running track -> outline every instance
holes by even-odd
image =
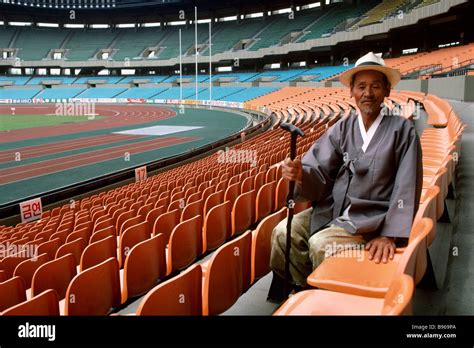
[[[108,134],[106,135],[102,135],[76,139],[72,140],[61,141],[53,143],[35,146],[19,148],[14,150],[10,150],[0,151],[0,163],[5,163],[15,161],[15,154],[18,152],[21,156],[21,160],[47,155],[59,153],[78,149],[82,149],[99,145],[112,144],[116,142],[124,141],[142,137],[135,135]]]
[[[118,158],[124,158],[125,153],[129,153],[130,156],[144,152],[193,141],[199,139],[191,137],[165,137],[141,142],[134,144],[129,144],[95,151],[84,154],[73,155],[31,164],[27,165],[4,169],[1,171],[0,182],[4,184],[61,171],[86,165]]]
[[[64,156],[49,160],[2,169],[0,175],[0,183],[6,184],[27,179],[96,163],[124,157],[126,152],[132,156],[140,153],[198,140],[198,138],[188,137],[162,137],[118,146],[113,144],[118,142],[141,138],[143,136],[115,134],[106,134],[50,143],[42,145],[23,147],[19,146],[12,150],[0,151],[0,163],[13,162],[15,153],[20,151],[21,159],[31,158],[102,145],[109,145],[107,148],[69,156]],[[70,134],[145,124],[177,116],[173,110],[155,106],[135,105],[110,105],[98,104],[95,109],[95,113],[106,118],[77,123],[0,132],[1,143],[16,142],[38,138],[45,138]],[[24,115],[43,115],[55,113],[55,105],[17,105],[14,110],[17,117]],[[0,105],[0,114],[11,114],[11,106]]]
[[[98,104],[95,109],[96,113],[101,116],[105,116],[105,118],[96,120],[90,120],[86,122],[79,122],[72,124],[65,124],[35,128],[33,132],[32,129],[20,129],[12,131],[4,131],[0,132],[0,138],[2,143],[14,142],[42,137],[48,137],[85,132],[102,129],[143,124],[166,119],[177,115],[174,111],[154,106],[134,105],[106,105]],[[33,106],[15,106],[15,113],[17,117],[21,117],[21,114],[28,115],[36,114],[40,115],[55,114],[56,109],[54,105],[37,105]],[[2,105],[0,108],[0,114],[11,114],[11,107]]]

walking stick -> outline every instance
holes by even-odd
[[[294,195],[295,181],[290,181],[289,186],[289,192],[287,198],[287,207],[288,211],[287,222],[286,247],[285,254],[285,271],[284,294],[284,299],[287,299],[289,294],[289,280],[290,276],[289,272],[290,260],[291,236],[291,225],[293,217],[294,211]],[[292,124],[287,123],[283,123],[279,126],[284,130],[290,132],[291,136],[290,141],[290,158],[293,162],[296,156],[296,151],[297,139],[298,135],[304,138],[304,132],[300,129]]]

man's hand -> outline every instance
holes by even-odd
[[[378,264],[382,260],[383,263],[387,263],[387,260],[393,260],[396,247],[395,243],[393,239],[389,237],[376,237],[370,241],[366,244],[365,249],[368,250],[369,256],[369,260],[374,260],[374,262]]]
[[[290,158],[286,158],[282,165],[282,177],[290,181],[294,181],[300,184],[301,185],[303,172],[302,171],[302,165],[300,160],[296,159],[292,162]]]

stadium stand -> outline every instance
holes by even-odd
[[[221,53],[227,51],[240,49],[236,47],[239,42],[252,39],[258,33],[262,31],[267,24],[264,20],[256,18],[258,19],[249,19],[236,23],[221,23],[219,29],[214,31],[215,33],[212,38],[212,50],[213,54]],[[247,48],[246,44],[242,44],[243,49]]]
[[[337,83],[338,74],[354,66],[332,55],[348,51],[352,57],[368,47],[386,52],[384,41],[365,40],[330,48],[309,47],[302,53],[295,50],[284,57],[268,55],[263,58],[242,63],[242,70],[212,75],[212,98],[208,75],[199,67],[197,100],[238,102],[246,110],[269,110],[268,130],[262,115],[249,119],[248,126],[263,127],[246,139],[246,128],[241,129],[241,138],[230,143],[211,144],[213,150],[158,169],[143,180],[120,182],[91,193],[82,192],[71,201],[64,201],[44,208],[40,220],[0,227],[0,315],[69,316],[100,315],[130,315],[143,316],[182,315],[203,316],[228,314],[268,275],[272,230],[287,216],[286,201],[290,185],[282,176],[281,162],[288,156],[288,134],[278,126],[286,121],[301,128],[307,136],[298,140],[297,157],[301,158],[319,138],[339,120],[350,115],[357,108],[348,90]],[[474,44],[464,42],[448,48],[435,49],[440,42],[433,40],[431,48],[425,47],[414,54],[401,55],[401,50],[384,60],[387,65],[400,70],[407,83],[421,85],[416,92],[402,88],[392,91],[384,103],[390,110],[399,110],[401,116],[414,120],[421,139],[423,174],[421,201],[406,246],[396,248],[394,259],[385,264],[374,264],[363,250],[363,261],[341,255],[327,258],[307,279],[309,289],[293,294],[273,315],[409,315],[422,313],[416,306],[416,293],[426,287],[443,287],[450,282],[434,277],[436,272],[447,273],[440,262],[432,262],[436,242],[447,248],[464,237],[459,233],[451,240],[445,230],[458,224],[462,217],[450,219],[447,201],[462,194],[457,189],[462,136],[466,128],[452,102],[418,79],[434,79],[452,74],[468,75],[474,59]],[[178,26],[165,25],[160,28],[58,29],[1,26],[0,49],[16,49],[16,56],[26,61],[50,59],[50,49],[65,49],[66,66],[80,65],[81,75],[5,75],[0,76],[0,96],[10,108],[12,99],[42,104],[45,99],[112,98],[119,104],[133,98],[148,103],[155,98],[176,105],[181,96],[190,106],[196,95],[194,67],[184,69],[182,91],[178,86],[177,66],[146,65],[150,62],[178,58],[178,29],[182,29],[183,57],[194,56],[194,26]],[[214,22],[213,54],[243,50],[250,56],[260,49],[328,37],[335,32],[350,31],[379,23],[388,17],[440,2],[436,0],[405,1],[371,0],[349,5],[338,2],[319,8],[295,12],[295,20],[288,20],[288,13],[228,22]],[[254,161],[222,161],[216,151],[221,144],[231,150],[257,154]],[[110,69],[111,75],[97,75],[107,65],[121,64],[127,59],[142,62],[133,75],[121,75],[120,69]],[[198,27],[199,54],[205,56],[208,49],[208,25],[201,23]],[[2,253],[13,246],[36,247],[37,258],[24,251]],[[111,56],[97,67],[90,65],[105,48]],[[303,54],[308,68],[286,69],[299,61]],[[297,202],[294,213],[310,208],[311,202]],[[274,60],[281,63],[282,69],[264,70]],[[146,56],[147,47],[157,51],[155,55]],[[446,311],[444,298],[439,312]],[[313,67],[320,54],[322,63]],[[17,69],[23,74],[29,65]],[[228,57],[222,65],[233,63]]]
[[[128,185],[81,200],[73,211],[69,205],[52,212],[45,212],[39,224],[20,224],[15,227],[4,227],[0,233],[11,241],[28,240],[23,236],[34,227],[36,232],[27,239],[35,240],[35,236],[47,231],[50,237],[63,226],[78,232],[82,225],[79,221],[90,221],[89,230],[101,219],[108,216],[117,216],[112,210],[116,202],[129,202],[123,208],[126,213],[133,202],[148,202],[155,205],[161,197],[170,197],[170,190],[177,188],[176,194],[170,198],[169,209],[173,206],[173,202],[198,192],[203,193],[203,181],[214,177],[217,185],[220,176],[228,186],[227,193],[232,186],[237,188],[234,198],[230,198],[229,193],[219,199],[216,206],[206,214],[211,214],[227,200],[234,201],[232,211],[228,208],[224,211],[234,224],[238,223],[242,227],[234,227],[232,233],[217,243],[222,244],[209,261],[199,264],[204,270],[202,299],[196,298],[192,303],[202,303],[202,314],[217,314],[226,311],[252,283],[265,272],[256,262],[263,258],[257,254],[269,255],[269,233],[273,225],[284,217],[282,208],[286,196],[285,191],[280,192],[276,182],[282,183],[281,174],[274,166],[285,157],[285,144],[270,139],[279,139],[283,132],[275,126],[280,122],[287,121],[295,123],[304,129],[310,135],[303,140],[297,153],[300,157],[318,136],[339,118],[347,114],[352,108],[348,98],[348,92],[338,88],[321,89],[298,87],[288,87],[256,99],[251,104],[269,106],[278,118],[278,122],[271,131],[235,147],[246,149],[258,148],[262,155],[254,169],[244,164],[218,164],[213,155],[150,178],[143,182]],[[419,211],[419,217],[427,216],[431,218],[415,222],[408,247],[399,251],[399,257],[376,272],[387,281],[383,292],[366,293],[368,288],[364,286],[364,295],[368,302],[373,301],[374,312],[368,311],[364,313],[376,313],[375,308],[383,314],[401,314],[406,308],[392,309],[384,309],[384,301],[379,298],[385,297],[385,307],[390,303],[393,292],[406,291],[407,297],[413,296],[413,286],[408,279],[390,286],[391,272],[404,272],[401,267],[409,267],[411,276],[419,281],[425,272],[427,261],[419,257],[427,251],[426,236],[432,234],[433,225],[431,221],[436,221],[442,212],[429,207],[444,205],[439,203],[444,201],[455,166],[447,165],[446,158],[452,153],[435,151],[426,153],[423,158],[424,174],[425,181],[422,200],[422,207]],[[421,101],[426,105],[433,102],[438,109],[427,109],[428,115],[441,112],[445,115],[447,122],[445,128],[427,128],[422,135],[422,146],[438,146],[443,149],[446,142],[457,147],[464,127],[455,114],[441,99],[426,95]],[[197,239],[192,242],[175,244],[174,239],[180,235],[179,229],[190,230],[186,225],[199,218],[200,223],[196,226],[201,226],[200,206],[195,212],[195,217],[172,225],[169,236],[169,250],[167,262],[168,274],[174,273],[175,267],[184,268],[202,253],[200,248],[206,253],[206,245],[215,249],[215,243],[207,242]],[[66,314],[105,314],[111,309],[119,305],[113,294],[121,291],[116,279],[120,279],[117,260],[110,259],[91,267],[91,272],[108,272],[110,281],[99,286],[89,287],[84,295],[88,300],[91,296],[98,296],[98,290],[112,286],[103,296],[110,296],[100,301],[108,304],[93,310],[89,304],[75,304],[73,312],[67,303],[64,308]],[[328,258],[310,279],[316,278],[318,288],[325,287],[321,277],[343,277],[341,270],[347,267],[334,266],[334,272],[324,271],[334,263],[347,262],[342,258]],[[150,313],[159,314],[170,312],[152,306],[144,313],[142,308],[148,308],[151,295],[162,291],[167,283],[163,283],[153,290],[144,298],[138,314]],[[173,256],[176,245],[195,246],[196,256],[189,258],[191,254],[187,252],[182,253],[187,259],[182,262],[174,260]],[[373,282],[376,273],[370,269],[376,264],[358,264],[360,277],[369,277],[364,281]],[[300,301],[312,303],[311,307],[298,305],[299,308],[322,314],[317,309],[321,304],[314,303],[315,297],[302,293]],[[226,250],[232,250],[234,243],[240,243],[241,250],[247,250],[239,255],[244,258],[233,267],[233,257]],[[386,103],[393,106],[414,96],[409,93],[405,94],[401,91]],[[254,231],[253,236],[247,232],[237,237],[232,236],[239,231],[244,231],[255,223],[257,217],[261,221]],[[272,208],[263,208],[262,202],[270,198],[263,198],[267,191],[274,192],[274,203],[265,203]],[[137,239],[133,237],[135,248],[152,238],[147,234]],[[169,280],[169,286],[191,272],[200,268],[193,267],[183,274]],[[233,271],[244,283],[234,283],[222,280],[232,276]],[[154,228],[156,237],[163,229],[163,223],[157,223]],[[266,174],[266,183],[257,181],[258,173]],[[139,217],[139,210],[132,210],[127,218]],[[345,301],[359,301],[359,299],[340,294]],[[156,271],[152,277],[156,280],[162,277],[163,271]],[[69,286],[69,292],[76,288],[78,280],[73,280]],[[339,285],[330,289],[338,292],[347,292]],[[154,283],[150,280],[145,287],[136,293],[142,293]],[[247,212],[239,208],[242,199],[242,207],[256,207]],[[8,270],[5,259],[1,261],[2,270]],[[128,228],[130,232],[140,226],[139,222]],[[350,285],[354,280],[352,278],[346,289],[358,289]],[[286,313],[286,304],[277,314]],[[124,232],[120,237],[121,244],[123,239],[129,232]],[[144,252],[154,249],[143,245]],[[92,275],[85,273],[83,277],[92,279]],[[441,191],[430,189],[440,185]],[[122,301],[132,295],[122,295]],[[350,292],[358,297],[361,292]],[[441,182],[439,173],[445,173]],[[45,289],[34,291],[33,296]],[[171,266],[177,262],[184,266]],[[190,184],[183,187],[178,182]],[[260,244],[258,250],[252,243]],[[127,262],[122,255],[122,265]],[[84,280],[84,285],[89,284],[90,280]],[[293,313],[302,313],[297,308]],[[421,252],[416,252],[417,248],[423,248]],[[127,201],[123,198],[136,197]],[[274,151],[268,151],[271,145]],[[184,313],[192,309],[183,309]],[[410,111],[405,116],[411,117]],[[245,269],[238,268],[245,264]],[[83,270],[77,277],[82,277]],[[359,307],[353,306],[355,312]],[[452,175],[447,177],[448,170]],[[132,258],[132,253],[126,257]],[[151,191],[156,193],[150,196]],[[101,208],[105,204],[105,209]]]

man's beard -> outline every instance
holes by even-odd
[[[374,105],[374,106],[363,105],[360,109],[361,113],[367,115],[372,115],[379,112],[380,108]]]

